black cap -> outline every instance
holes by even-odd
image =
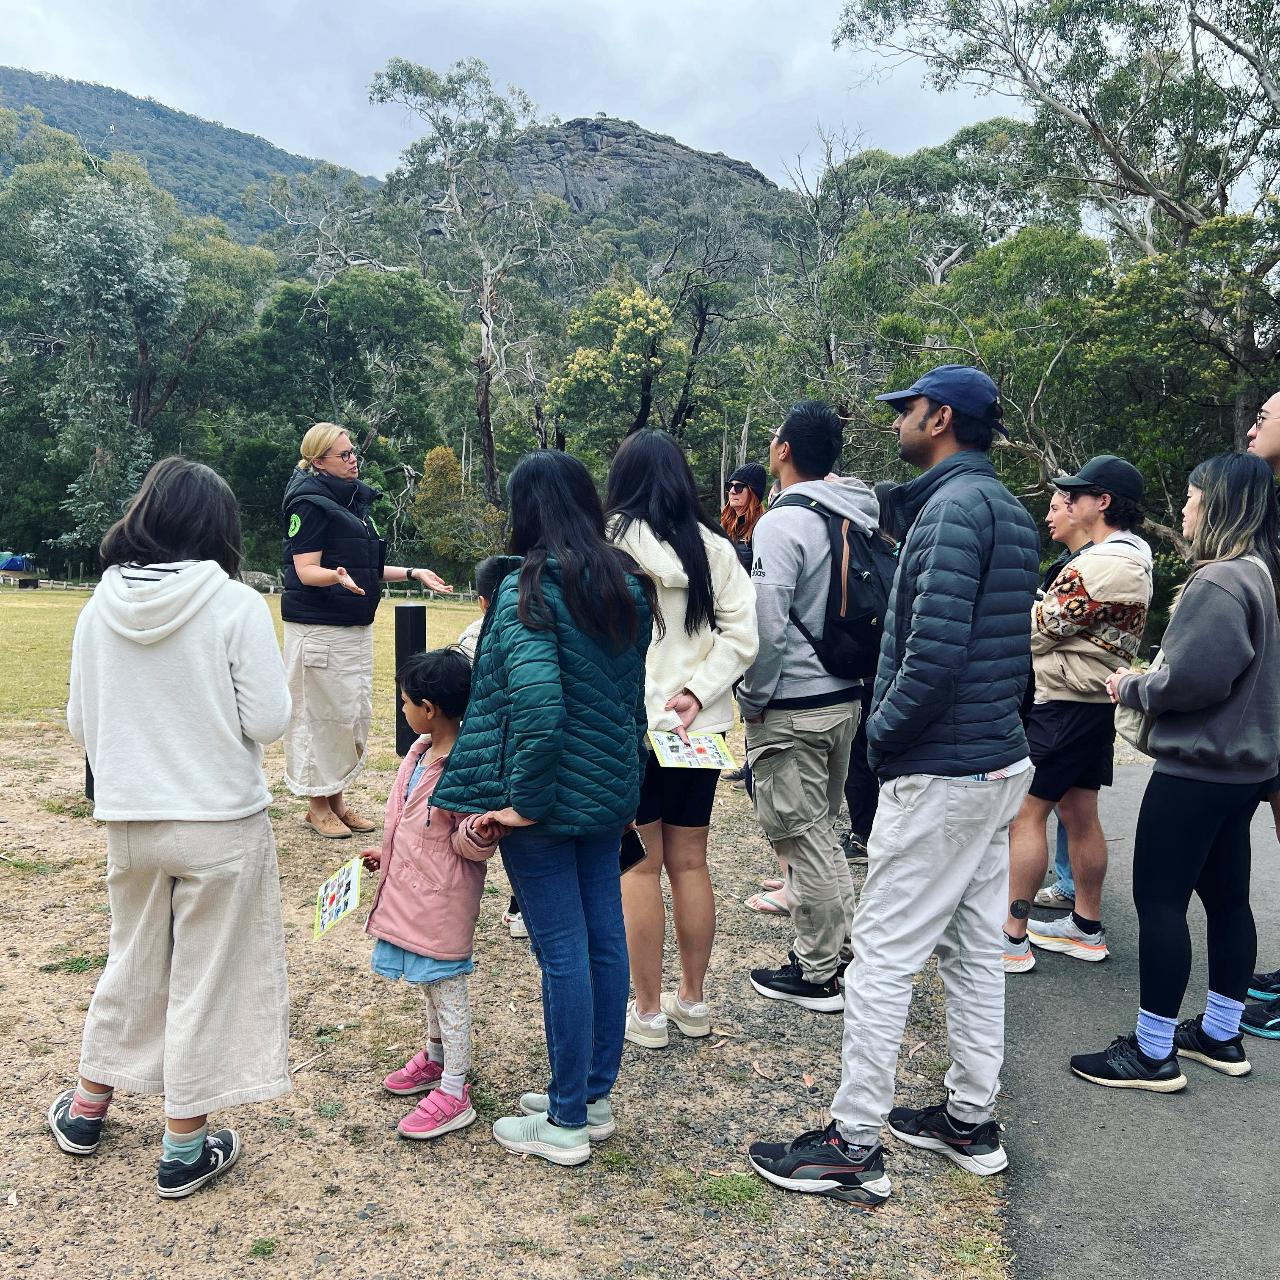
[[[1114,455],[1100,455],[1090,459],[1075,475],[1060,475],[1051,481],[1056,489],[1068,492],[1081,489],[1096,488],[1115,496],[1139,503],[1143,500],[1145,485],[1141,472],[1131,463]]]
[[[763,500],[766,477],[766,472],[763,466],[757,463],[747,463],[735,469],[726,483],[740,482],[755,492],[758,499]]]

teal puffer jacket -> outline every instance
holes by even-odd
[[[458,739],[433,796],[433,804],[458,813],[481,813],[510,806],[550,832],[577,834],[624,826],[635,817],[645,750],[645,661],[653,622],[638,581],[627,578],[641,618],[636,641],[615,655],[577,627],[568,612],[555,564],[550,561],[542,577],[543,593],[554,620],[554,630],[531,630],[517,618],[518,573],[505,577],[488,612],[477,647],[471,694]]]

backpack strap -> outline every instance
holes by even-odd
[[[784,493],[770,505],[769,511],[782,506],[791,506],[809,510],[824,519],[830,529],[832,520],[846,519],[813,498],[805,495],[793,495],[789,496]],[[792,607],[788,614],[789,621],[796,627],[811,648],[817,651],[818,638],[806,627]],[[831,540],[830,554],[834,557],[834,535]],[[829,568],[829,577],[833,574],[834,560]]]

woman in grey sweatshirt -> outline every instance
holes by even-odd
[[[1192,471],[1182,523],[1195,567],[1176,602],[1163,642],[1164,666],[1144,674],[1122,668],[1105,681],[1114,701],[1152,717],[1149,744],[1156,763],[1140,809],[1134,852],[1134,898],[1139,918],[1140,1004],[1136,1032],[1117,1039],[1105,1051],[1071,1057],[1074,1074],[1107,1087],[1176,1092],[1187,1085],[1178,1058],[1190,1058],[1227,1075],[1240,1076],[1250,1072],[1238,1028],[1256,956],[1256,932],[1249,904],[1250,821],[1261,797],[1272,791],[1280,763],[1280,554],[1280,516],[1271,469],[1248,454],[1222,454],[1201,464]],[[1191,949],[1186,914],[1192,892],[1200,897],[1207,915],[1209,994],[1203,1015],[1177,1023],[1190,971]]]

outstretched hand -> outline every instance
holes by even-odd
[[[365,590],[356,583],[350,576],[345,567],[340,566],[335,569],[337,576],[337,585],[340,585],[349,591],[360,596],[364,596],[366,594]]]
[[[440,593],[451,593],[455,590],[452,585],[448,584],[430,569],[420,568],[417,572],[418,581],[424,586],[433,591]]]

